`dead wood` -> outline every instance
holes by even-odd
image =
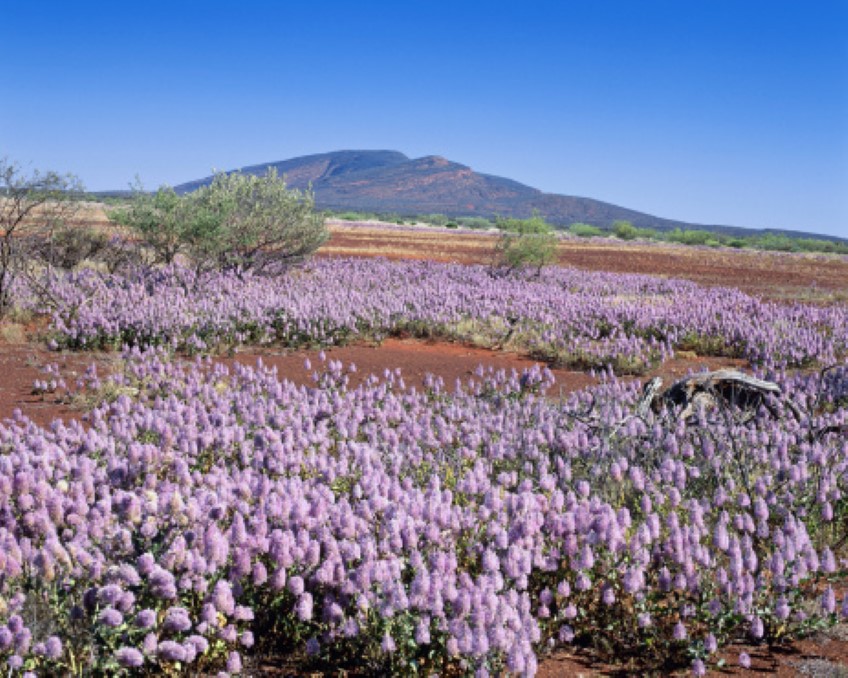
[[[702,408],[711,409],[720,406],[727,407],[740,413],[742,422],[748,421],[754,417],[760,406],[765,406],[772,415],[776,417],[777,413],[767,399],[769,395],[780,396],[781,388],[775,383],[758,379],[735,370],[719,370],[699,374],[679,380],[661,393],[662,380],[658,377],[649,381],[643,389],[643,394],[638,406],[638,412],[643,416],[650,409],[657,413],[663,410],[679,410],[678,418],[687,419]]]

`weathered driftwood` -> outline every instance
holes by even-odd
[[[658,413],[664,409],[680,409],[679,417],[684,420],[696,413],[700,408],[711,409],[719,406],[728,407],[741,411],[743,421],[747,421],[754,417],[760,406],[765,406],[774,417],[778,414],[766,400],[768,395],[780,395],[781,389],[777,384],[755,378],[735,370],[718,370],[687,377],[676,382],[664,391],[660,392],[663,381],[658,376],[646,383],[638,408],[639,416],[645,416],[650,409]]]

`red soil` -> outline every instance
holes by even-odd
[[[421,389],[426,373],[443,378],[446,389],[452,391],[457,381],[466,382],[480,365],[497,369],[522,371],[540,363],[521,355],[444,342],[424,342],[412,339],[397,339],[389,338],[379,346],[355,345],[328,348],[324,350],[327,360],[341,361],[344,366],[356,365],[356,372],[349,374],[351,388],[361,384],[369,374],[382,376],[385,370],[399,369],[406,386]],[[79,418],[84,412],[65,403],[56,402],[57,398],[49,394],[39,395],[33,393],[33,381],[45,378],[43,367],[52,363],[58,364],[61,373],[70,388],[92,362],[97,363],[100,377],[106,375],[117,358],[117,354],[97,353],[85,354],[49,351],[35,342],[15,344],[0,341],[0,421],[10,417],[16,408],[40,425],[47,425],[55,418]],[[279,377],[301,385],[313,385],[312,373],[322,368],[318,350],[285,351],[280,349],[249,347],[231,357],[220,357],[215,360],[228,365],[237,363],[254,367],[260,358],[265,366],[277,368]],[[693,371],[717,369],[721,367],[745,367],[744,361],[730,359],[687,356],[671,360],[640,378],[645,379],[659,375],[668,383]],[[562,369],[552,369],[556,382],[549,396],[555,397],[567,394],[597,382],[596,378],[587,373]],[[307,357],[312,365],[309,371],[304,366]]]

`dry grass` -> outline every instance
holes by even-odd
[[[28,343],[28,339],[25,325],[15,322],[8,321],[0,324],[0,338],[4,343],[19,345]]]

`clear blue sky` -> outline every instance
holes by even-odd
[[[137,173],[148,187],[194,179],[211,171],[339,149],[394,149],[412,156],[438,155],[551,192],[592,197],[669,218],[694,222],[797,229],[848,236],[848,0],[614,0],[487,2],[427,0],[287,2],[147,1],[139,3],[0,0],[0,153],[37,168],[75,172],[91,190],[125,188]]]

